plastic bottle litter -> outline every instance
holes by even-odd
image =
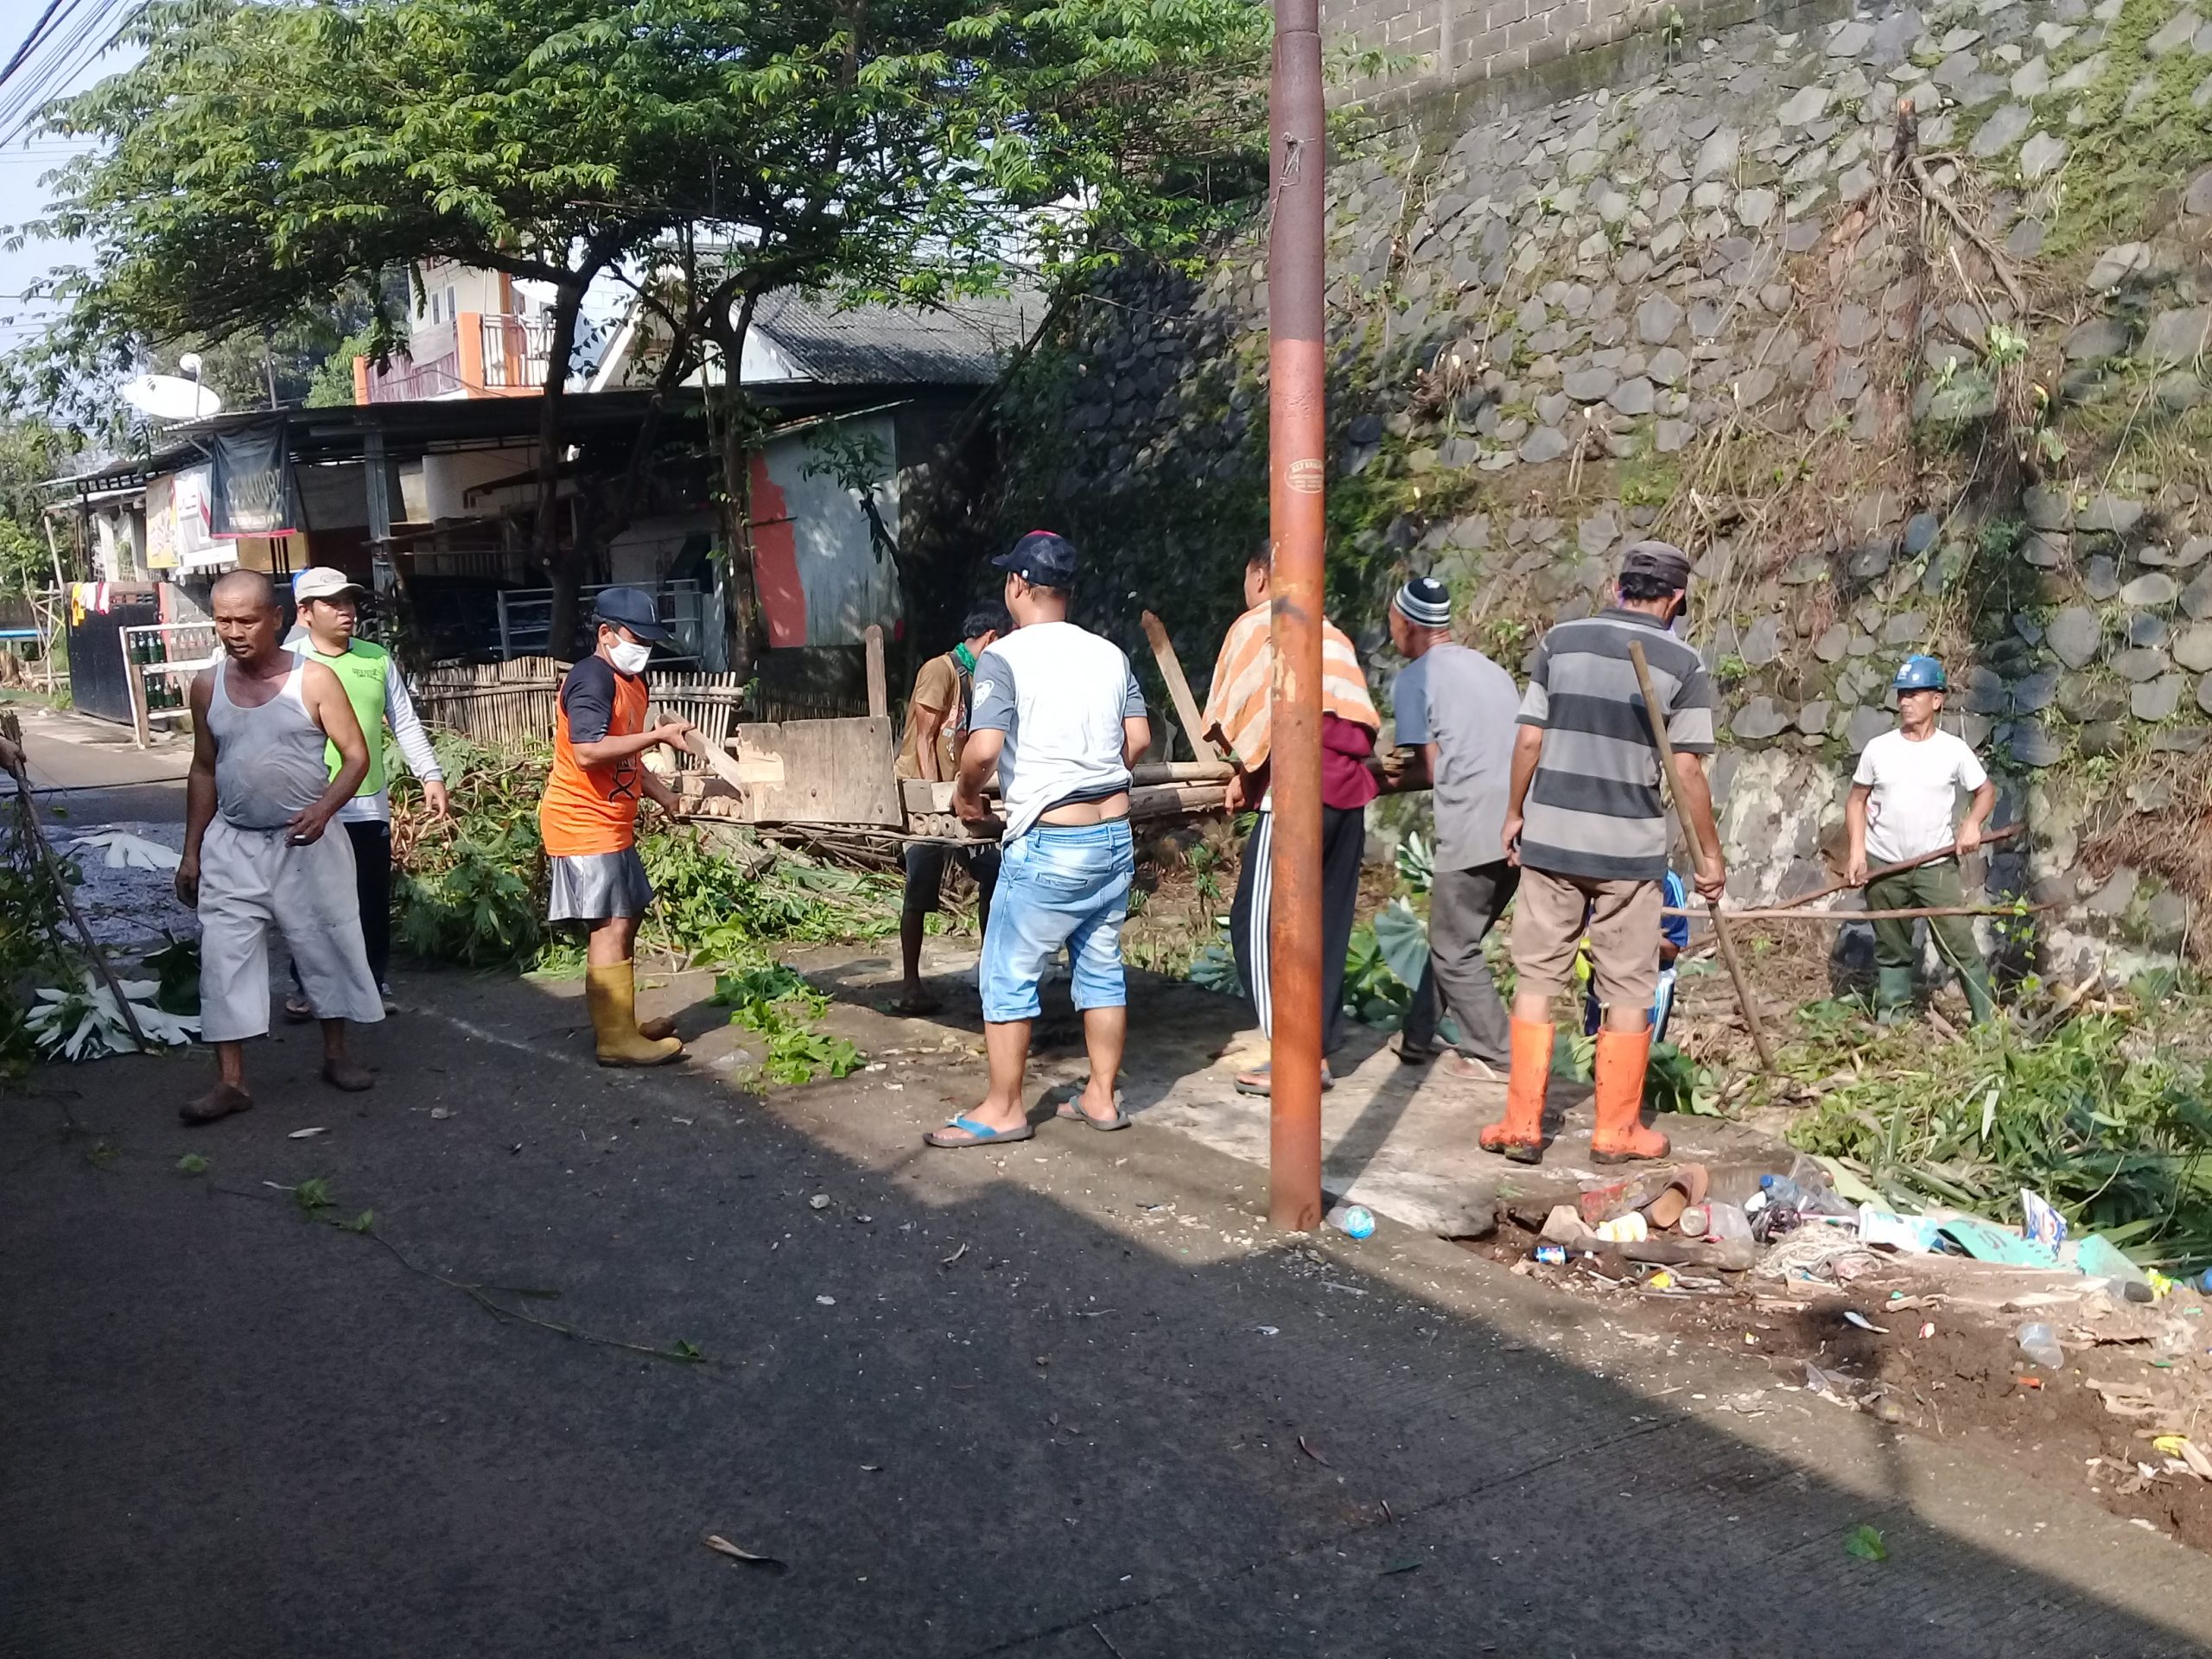
[[[2052,1370],[2063,1369],[2064,1353],[2050,1325],[2042,1321],[2027,1321],[2016,1329],[2016,1340],[2024,1354],[2034,1363]]]
[[[1631,1211],[1626,1215],[1600,1224],[1594,1230],[1597,1238],[1609,1242],[1618,1243],[1643,1242],[1649,1236],[1649,1224],[1640,1211]]]
[[[1533,1253],[1533,1259],[1538,1263],[1553,1266],[1565,1266],[1567,1259],[1567,1254],[1564,1246],[1557,1243],[1540,1243]]]
[[[1747,1240],[1752,1238],[1752,1228],[1749,1218],[1743,1209],[1734,1205],[1715,1202],[1706,1206],[1706,1237],[1726,1240]]]
[[[1376,1220],[1371,1212],[1363,1206],[1354,1205],[1344,1210],[1338,1224],[1346,1235],[1355,1239],[1364,1239],[1372,1235],[1376,1228]]]
[[[1802,1185],[1789,1177],[1768,1174],[1760,1176],[1760,1187],[1771,1205],[1788,1208],[1802,1215],[1856,1216],[1857,1208],[1825,1187]]]

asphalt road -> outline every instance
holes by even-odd
[[[258,1110],[204,1131],[175,1122],[202,1058],[128,1059],[39,1075],[0,1111],[0,1653],[37,1656],[973,1655],[2193,1655],[2212,1626],[2212,1563],[2073,1497],[1798,1395],[1755,1417],[1723,1410],[1732,1392],[1775,1380],[1739,1352],[1659,1344],[1445,1244],[1396,1231],[1287,1245],[1260,1224],[1261,1172],[1155,1128],[1106,1136],[1061,1123],[995,1153],[925,1154],[916,1136],[978,1085],[981,1062],[938,1027],[847,1014],[886,1068],[760,1103],[731,1086],[730,1033],[717,1031],[696,1066],[640,1076],[592,1066],[573,987],[415,974],[398,988],[411,1011],[362,1037],[379,1088],[341,1097],[315,1082],[311,1035],[287,1033],[252,1054]],[[785,1566],[736,1564],[704,1546],[713,1533]],[[1860,1525],[1883,1532],[1885,1561],[1846,1552]],[[310,1217],[290,1189],[313,1177],[331,1202]]]

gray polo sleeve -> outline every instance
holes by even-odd
[[[1518,724],[1540,728],[1547,728],[1548,721],[1548,680],[1549,657],[1548,634],[1536,648],[1529,664],[1529,681],[1521,702],[1517,719]]]
[[[1393,690],[1395,743],[1402,747],[1417,747],[1433,740],[1433,734],[1429,719],[1426,682],[1430,658],[1425,655],[1408,664],[1397,677]]]
[[[1122,695],[1122,719],[1147,718],[1148,712],[1141,688],[1132,669],[1128,667],[1125,658],[1124,686]]]
[[[970,730],[1011,731],[1014,721],[1016,707],[1014,677],[1011,663],[995,650],[988,650],[977,659],[973,679]]]

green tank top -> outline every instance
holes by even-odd
[[[388,651],[373,644],[356,639],[344,655],[327,655],[308,645],[303,654],[331,669],[340,682],[366,741],[370,759],[369,771],[357,792],[357,798],[377,795],[387,786],[385,745]],[[334,744],[326,744],[326,760],[329,775],[334,778],[341,766],[341,757]]]

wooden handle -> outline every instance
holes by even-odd
[[[1641,643],[1631,639],[1628,647],[1644,705],[1646,718],[1659,753],[1663,787],[1695,861],[1702,865],[1705,855],[1698,829],[1679,799],[1675,779],[1675,753],[1658,706],[1656,690]],[[1744,1019],[1764,1070],[1778,1075],[1778,1069],[1736,951],[1733,938],[1718,901],[1708,899],[1708,914]]]

